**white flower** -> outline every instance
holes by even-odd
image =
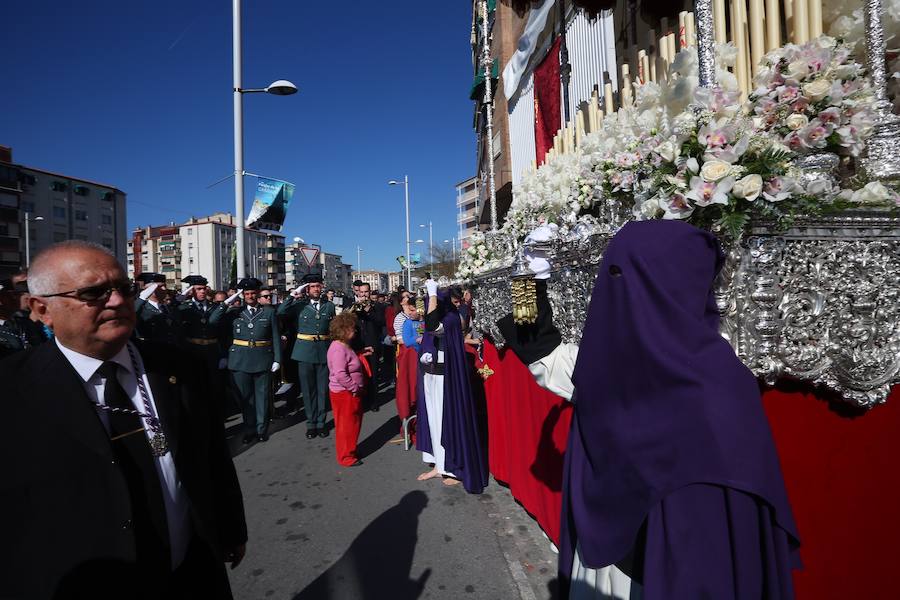
[[[657,153],[664,160],[668,162],[674,162],[679,155],[679,149],[672,140],[666,140],[654,148],[653,151]]]
[[[808,125],[809,121],[808,117],[805,114],[795,113],[790,115],[785,119],[785,123],[788,128],[793,131],[799,130]]]
[[[793,61],[787,65],[787,69],[785,74],[789,79],[799,80],[809,74],[809,67],[807,61],[802,59]]]
[[[822,179],[817,179],[807,184],[806,189],[806,193],[809,195],[820,197],[829,195],[833,189],[832,182],[828,179],[824,178]]]
[[[853,192],[851,201],[862,204],[878,204],[883,203],[892,197],[891,191],[879,182],[874,181],[868,183],[862,188]]]
[[[650,220],[655,219],[659,216],[660,208],[657,199],[649,199],[642,202],[636,203],[633,208],[633,214],[636,220]]]
[[[684,195],[685,198],[693,200],[697,206],[704,207],[714,204],[728,204],[728,193],[732,188],[734,184],[734,177],[727,177],[718,183],[705,181],[700,177],[692,177],[690,182],[691,190]]]
[[[728,176],[732,169],[732,166],[723,160],[713,159],[705,162],[700,170],[700,175],[705,181],[712,182],[716,182]]]
[[[762,192],[763,182],[762,177],[757,174],[750,174],[738,180],[734,185],[731,192],[735,197],[742,198],[751,201],[755,200]]]
[[[831,81],[824,78],[821,78],[805,84],[802,86],[803,94],[809,99],[814,102],[821,100],[827,96],[831,89],[832,85]]]

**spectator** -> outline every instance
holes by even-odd
[[[357,466],[363,464],[357,455],[357,446],[363,414],[362,399],[365,388],[365,356],[372,353],[367,350],[360,357],[351,347],[351,343],[356,334],[356,317],[354,313],[348,312],[334,317],[331,322],[329,332],[332,338],[327,354],[330,398],[334,415],[337,462],[344,466]]]

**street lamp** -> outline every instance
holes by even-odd
[[[390,185],[404,185],[405,191],[406,230],[406,248],[407,270],[407,289],[412,289],[410,255],[410,237],[409,214],[409,199],[408,176],[405,176],[403,181],[391,180],[387,183]]]
[[[24,216],[25,238],[25,265],[26,269],[30,267],[30,227],[28,223],[42,221],[45,219],[41,216],[31,217],[29,212],[25,211]]]
[[[298,90],[294,84],[286,80],[276,80],[265,88],[242,89],[241,4],[241,0],[232,0],[233,12],[233,94],[234,116],[234,182],[236,229],[237,278],[240,280],[246,276],[244,260],[245,253],[244,198],[243,177],[244,173],[243,160],[243,120],[242,97],[244,93],[267,93],[280,96],[295,94]]]
[[[430,220],[427,225],[429,232],[429,264],[430,268],[433,268],[433,244],[432,223]],[[419,227],[424,228],[427,226],[424,224],[420,224]]]
[[[443,243],[451,243],[452,245],[452,254],[454,263],[456,263],[457,258],[456,255],[456,237],[452,237],[451,239],[447,239],[443,240]]]
[[[361,260],[361,255],[363,251],[363,249],[359,246],[357,246],[357,253],[358,257],[357,266],[357,273],[361,276],[362,267]],[[359,278],[358,276],[357,279]]]

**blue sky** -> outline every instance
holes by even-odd
[[[410,177],[412,240],[428,234],[415,226],[433,220],[435,241],[450,238],[456,232],[454,184],[474,174],[473,103],[467,98],[472,76],[469,45],[470,3],[463,0],[428,2],[408,0],[373,1],[245,0],[243,13],[244,87],[263,87],[274,79],[289,78],[301,92],[288,98],[255,93],[244,97],[245,170],[292,181],[297,187],[284,232],[318,244],[355,264],[357,243],[363,248],[363,268],[398,269],[394,256],[404,253],[405,229],[402,186],[386,186],[387,179]],[[234,208],[231,180],[207,190],[206,186],[233,170],[232,119],[231,1],[225,0],[131,2],[100,0],[87,2],[35,0],[7,5],[0,63],[4,74],[0,92],[0,144],[13,146],[15,162],[115,185],[128,193],[128,227],[165,223]],[[246,205],[248,212],[257,180],[248,176]]]

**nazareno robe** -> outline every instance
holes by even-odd
[[[757,381],[718,331],[719,316],[713,293],[714,281],[724,258],[714,235],[677,220],[627,223],[612,240],[600,265],[573,376],[575,405],[565,462],[560,567],[561,587],[567,589],[576,545],[585,566],[596,568],[617,563],[643,587],[644,598],[793,598],[790,569],[798,563],[799,540],[772,436],[762,406]]]

